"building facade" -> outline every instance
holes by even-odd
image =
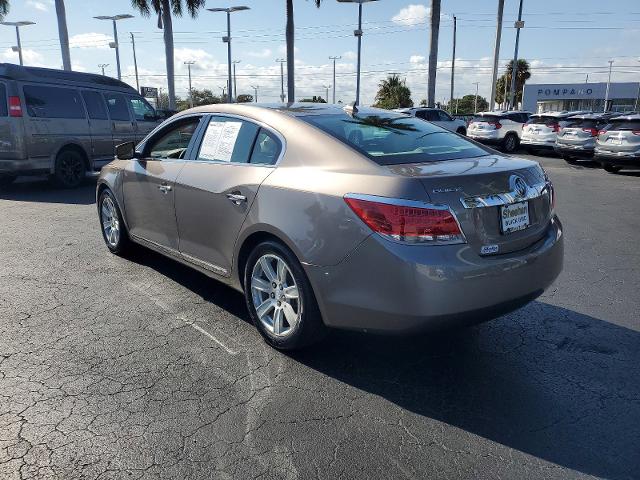
[[[547,111],[570,111],[579,110],[604,111],[607,82],[602,83],[552,84],[525,84],[523,95],[523,109],[531,112],[540,113]],[[609,94],[609,110],[618,112],[635,110],[638,106],[640,91],[640,83],[632,82],[624,83],[611,83]]]

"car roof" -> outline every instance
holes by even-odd
[[[640,120],[640,114],[638,113],[633,113],[635,114],[615,116],[610,119],[615,120]]]
[[[5,63],[0,63],[0,77],[16,80],[28,81],[36,83],[41,83],[58,84],[66,86],[81,86],[106,89],[129,93],[137,92],[133,87],[119,80],[107,76],[89,73],[69,71],[37,67],[28,67]]]
[[[474,115],[481,116],[501,116],[513,113],[522,114],[530,114],[532,113],[528,111],[516,110],[501,110],[497,111],[491,111],[479,112]]]
[[[607,119],[618,115],[610,113],[588,113],[586,114],[582,114],[572,115],[567,118],[572,119],[578,119],[587,120],[591,119],[592,120]]]
[[[236,113],[241,114],[251,110],[256,112],[263,111],[276,111],[294,117],[302,117],[312,115],[324,115],[329,114],[342,115],[349,106],[332,104],[318,103],[297,102],[284,104],[280,103],[250,103],[216,104],[206,105],[179,112],[183,114],[190,112],[209,113]],[[367,115],[384,113],[402,116],[401,112],[370,107],[358,107],[357,113]]]

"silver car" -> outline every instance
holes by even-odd
[[[595,150],[595,159],[600,162],[605,170],[611,173],[616,173],[626,167],[640,167],[640,114],[633,114],[613,118],[599,133],[596,143]]]
[[[117,147],[117,158],[102,170],[96,190],[100,226],[108,249],[115,254],[131,253],[132,243],[141,244],[196,269],[244,293],[251,318],[268,343],[279,349],[297,349],[321,338],[327,327],[384,332],[404,332],[486,320],[516,309],[540,295],[558,276],[563,262],[563,229],[554,211],[553,186],[537,162],[503,156],[434,125],[409,116],[378,109],[354,109],[312,104],[274,105],[238,104],[200,107],[180,113],[163,123],[136,147],[131,142]]]
[[[574,111],[576,112],[551,112],[532,115],[522,129],[521,144],[523,148],[533,152],[548,150],[554,150],[556,140],[558,132],[569,123],[568,118],[582,113],[591,113],[589,112]]]
[[[613,115],[609,113],[601,113],[597,114],[586,114],[578,115],[567,118],[565,125],[557,134],[555,145],[555,150],[562,158],[571,163],[578,159],[589,159],[593,157],[596,141],[600,130],[605,127]]]
[[[404,108],[394,110],[399,112],[414,116],[421,119],[432,123],[450,131],[458,133],[462,135],[466,135],[467,129],[467,125],[464,120],[455,118],[450,115],[446,112],[437,108],[414,107],[410,108]]]

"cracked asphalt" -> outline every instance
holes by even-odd
[[[133,261],[110,255],[100,238],[92,182],[75,191],[54,190],[42,181],[22,181],[0,192],[0,479],[352,479],[391,478],[493,479],[640,478],[640,215],[640,174],[611,175],[590,165],[570,166],[558,159],[539,157],[557,187],[557,208],[565,226],[566,256],[564,273],[543,297],[515,313],[473,328],[403,339],[336,332],[314,349],[288,355],[268,348],[248,320],[241,295],[198,273],[142,248]]]

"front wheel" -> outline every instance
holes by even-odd
[[[299,262],[288,248],[274,241],[268,241],[258,245],[251,253],[246,263],[244,275],[244,288],[247,306],[254,324],[267,343],[273,347],[282,350],[292,350],[302,348],[318,341],[323,338],[326,328],[323,323],[311,286]]]
[[[517,149],[519,141],[517,136],[513,134],[507,134],[507,135],[504,140],[503,144],[503,148],[506,153],[513,153]]]
[[[610,164],[603,164],[603,166],[604,170],[610,173],[618,173],[621,169],[621,167],[612,165]]]
[[[109,189],[105,189],[99,197],[98,206],[100,222],[103,238],[108,249],[113,253],[121,256],[130,251],[132,247],[119,207],[113,194]]]

